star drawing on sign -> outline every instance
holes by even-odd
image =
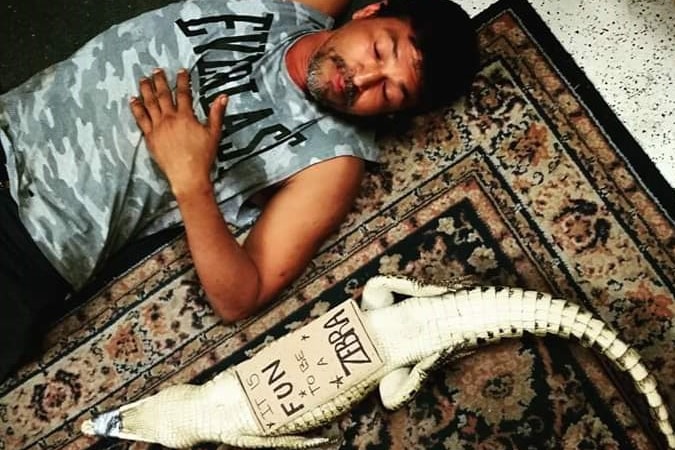
[[[310,338],[310,336],[308,335],[304,335],[304,333],[301,337],[301,341],[304,341]]]
[[[269,429],[273,428],[275,425],[276,424],[272,422],[268,422],[266,425],[268,428]]]
[[[303,398],[307,395],[306,392],[307,391],[302,390],[300,391],[299,392],[299,396]]]
[[[341,376],[336,375],[334,380],[331,380],[330,382],[331,384],[335,384],[338,390],[343,383],[342,379],[344,378]]]

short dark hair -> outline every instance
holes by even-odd
[[[420,106],[413,109],[421,111],[447,105],[461,96],[467,93],[479,66],[479,57],[476,31],[468,14],[458,5],[450,0],[388,0],[377,12],[378,17],[400,17],[409,19],[415,34],[416,43],[422,54],[422,88]]]

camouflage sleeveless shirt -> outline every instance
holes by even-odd
[[[171,84],[179,67],[190,69],[197,116],[204,120],[209,104],[220,92],[230,95],[213,175],[217,198],[225,220],[237,226],[249,225],[259,213],[245,202],[253,193],[286,178],[315,163],[341,155],[353,155],[372,161],[377,157],[372,135],[329,115],[308,100],[289,77],[284,62],[285,52],[298,37],[333,26],[332,19],[299,3],[277,0],[195,0],[172,4],[112,27],[90,41],[70,58],[47,69],[0,97],[0,137],[7,152],[11,194],[18,204],[20,217],[37,245],[56,269],[76,288],[80,288],[104,261],[122,246],[137,238],[180,223],[180,214],[165,177],[151,159],[128,107],[128,98],[137,93],[138,79],[158,67],[165,68]]]

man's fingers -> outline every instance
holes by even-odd
[[[222,125],[224,113],[227,105],[228,99],[227,95],[221,94],[211,103],[208,119],[208,126],[213,136],[218,137],[220,136]]]
[[[162,69],[157,68],[153,72],[152,80],[153,79],[155,93],[160,110],[165,113],[175,110],[174,109],[173,95],[170,88],[169,88],[165,73]]]
[[[182,69],[177,72],[176,87],[176,100],[177,108],[179,113],[193,113],[191,87],[190,89],[189,71]]]
[[[176,79],[175,105],[173,100],[174,94],[169,87],[164,71],[156,68],[153,72],[152,79],[142,78],[139,83],[140,98],[133,97],[130,101],[130,107],[133,115],[139,127],[146,137],[158,127],[169,127],[178,120],[192,120],[196,124],[202,126],[194,115],[192,103],[192,96],[188,71],[184,69],[179,70]],[[211,104],[207,125],[210,134],[217,139],[220,135],[224,113],[227,103],[227,96],[221,95]],[[179,114],[166,114],[175,111]]]
[[[160,111],[156,96],[155,94],[152,80],[144,76],[139,82],[139,89],[142,99],[142,103],[146,110],[151,120],[155,121],[159,120],[160,116]]]
[[[140,130],[145,134],[149,134],[152,130],[152,122],[142,101],[137,97],[132,97],[130,100],[130,108],[133,115]]]

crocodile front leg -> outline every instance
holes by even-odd
[[[391,410],[398,409],[416,395],[431,370],[443,362],[453,349],[447,348],[440,352],[436,352],[424,358],[412,367],[407,366],[395,368],[387,373],[379,383],[379,392],[384,407]],[[374,310],[392,305],[394,301],[394,294],[399,294],[416,297],[438,297],[464,287],[462,284],[452,283],[445,285],[426,285],[411,279],[382,276],[372,277],[366,284],[362,296],[361,309],[366,310]]]
[[[430,372],[443,359],[443,354],[439,352],[431,355],[425,358],[411,368],[405,367],[393,370],[383,377],[379,385],[379,392],[384,407],[391,410],[398,409],[406,403],[416,395]]]
[[[475,350],[467,350],[457,346],[450,346],[425,358],[411,368],[405,367],[389,372],[380,382],[379,387],[380,396],[384,407],[391,410],[396,410],[412,399],[416,395],[431,372],[446,364],[451,361],[455,361],[471,354],[475,353]]]
[[[469,277],[458,277],[443,285],[424,284],[412,279],[380,275],[370,278],[365,285],[363,292],[360,306],[362,310],[373,310],[392,305],[394,302],[394,294],[399,294],[414,297],[436,297],[447,293],[466,288],[468,286],[463,282],[468,281]]]

